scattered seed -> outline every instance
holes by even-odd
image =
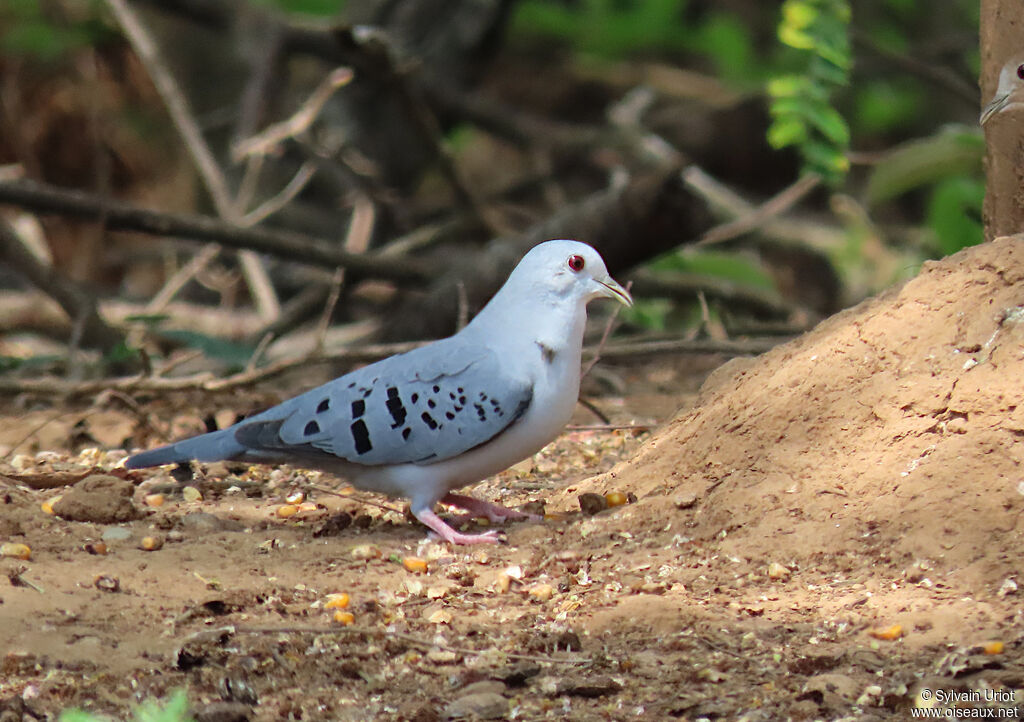
[[[416,557],[406,557],[401,561],[407,571],[415,573],[425,573],[427,570],[427,562],[423,559]]]
[[[767,574],[770,579],[783,579],[790,576],[791,572],[787,567],[777,562],[772,562],[768,565]]]
[[[280,518],[288,518],[298,514],[299,508],[294,505],[281,505],[276,510],[276,515]]]
[[[1004,643],[1001,641],[991,641],[985,644],[984,643],[982,650],[985,655],[995,655],[1002,654],[1004,650]]]
[[[903,631],[902,626],[898,624],[895,624],[886,628],[876,628],[869,631],[869,635],[877,639],[889,641],[898,639],[903,636]]]
[[[156,551],[162,548],[164,542],[162,538],[158,536],[145,536],[140,542],[140,548],[145,551]]]
[[[187,486],[182,489],[183,499],[187,502],[195,502],[202,501],[203,497],[200,491],[195,486]]]
[[[377,546],[370,544],[364,544],[353,547],[350,552],[350,556],[354,559],[361,560],[380,559],[383,555],[381,551]]]
[[[347,626],[352,625],[355,620],[354,613],[338,610],[333,613],[333,620],[338,623]]]
[[[324,605],[324,609],[343,609],[349,606],[350,600],[350,596],[346,593],[333,593],[326,596],[327,600]]]
[[[628,502],[628,497],[623,492],[610,492],[604,495],[608,508],[624,505]]]
[[[108,552],[108,548],[106,543],[102,541],[98,541],[84,544],[84,550],[88,553],[94,555],[106,555]]]
[[[546,602],[550,600],[554,592],[553,587],[549,584],[541,583],[531,587],[528,591],[528,595],[533,599],[540,602]]]
[[[15,558],[28,561],[31,557],[31,550],[28,545],[20,543],[7,542],[0,545],[0,557]]]
[[[148,507],[157,508],[163,506],[165,499],[164,495],[159,493],[152,494],[149,494],[144,497],[144,502]]]
[[[42,511],[49,515],[54,515],[55,513],[53,507],[62,497],[62,495],[57,495],[48,499],[41,504]]]
[[[303,491],[297,490],[287,495],[285,499],[288,504],[298,505],[305,501],[305,496]]]

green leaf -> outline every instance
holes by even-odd
[[[792,145],[803,144],[808,138],[807,125],[796,118],[788,117],[775,120],[768,129],[767,139],[772,148],[779,149]]]
[[[981,177],[985,146],[984,138],[980,129],[961,126],[944,129],[932,136],[916,139],[898,146],[885,155],[882,160],[873,166],[867,183],[866,201],[869,208],[898,197],[911,190],[947,179],[968,175]]]
[[[981,217],[985,191],[984,183],[980,179],[960,177],[948,179],[936,185],[928,204],[927,223],[934,236],[937,249],[942,255],[949,255],[969,246],[983,242],[983,229]]]

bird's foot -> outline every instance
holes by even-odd
[[[500,543],[502,539],[498,530],[492,530],[479,534],[464,534],[457,531],[446,523],[432,511],[428,509],[414,514],[419,521],[428,527],[444,540],[452,544],[461,545],[488,543]]]
[[[542,517],[512,509],[464,495],[449,493],[439,500],[446,505],[455,506],[468,511],[471,517],[484,517],[493,522],[499,522],[520,520],[541,521]]]

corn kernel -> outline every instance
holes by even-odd
[[[147,536],[142,538],[139,545],[142,550],[147,551],[156,551],[162,548],[163,544],[163,539],[157,536]]]
[[[149,494],[144,497],[144,503],[148,506],[154,508],[161,507],[165,502],[165,498],[163,494],[157,493]]]
[[[323,606],[326,609],[343,609],[349,606],[350,598],[347,593],[333,593],[327,595],[327,600]]]
[[[886,628],[876,628],[869,631],[869,635],[877,639],[891,641],[899,638],[903,636],[903,630],[901,625],[896,624]]]
[[[57,495],[48,499],[41,504],[42,511],[49,515],[54,515],[55,513],[53,507],[62,497],[62,495]]]
[[[28,561],[31,557],[31,549],[27,544],[8,542],[0,545],[0,557],[10,557]]]
[[[983,645],[983,653],[987,655],[993,655],[1002,654],[1004,650],[1004,643],[1001,641],[991,641]]]
[[[417,573],[425,573],[427,570],[427,562],[423,559],[416,557],[406,557],[401,561],[407,571]]]
[[[628,501],[628,497],[623,492],[610,492],[604,495],[609,507],[614,507],[626,504]]]
[[[282,505],[276,509],[276,515],[280,518],[288,518],[297,514],[299,510],[297,506],[293,505]]]
[[[348,626],[353,624],[355,620],[354,614],[350,612],[338,610],[333,615],[333,620],[345,626]]]

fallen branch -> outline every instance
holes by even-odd
[[[213,241],[232,248],[249,249],[287,260],[329,268],[342,267],[359,277],[423,282],[432,276],[426,266],[411,259],[391,256],[383,259],[372,254],[352,254],[335,247],[331,242],[292,231],[239,227],[211,217],[153,211],[95,194],[26,180],[16,181],[0,181],[0,204],[14,205],[40,214],[53,214],[100,221],[113,230],[132,231],[158,236],[181,237],[196,241]]]
[[[38,378],[34,379],[0,378],[0,393],[21,393],[74,398],[109,391],[123,393],[167,393],[185,391],[202,391],[210,393],[233,391],[275,378],[289,371],[321,364],[364,363],[375,361],[397,353],[405,353],[429,342],[403,342],[399,343],[370,345],[355,349],[344,349],[328,352],[323,355],[281,360],[262,367],[219,378],[210,373],[171,378],[146,375],[72,382],[61,378]],[[674,339],[634,342],[623,342],[605,346],[601,351],[602,359],[624,359],[663,354],[708,354],[715,353],[733,356],[758,355],[789,339],[784,336],[743,340],[682,340]],[[594,353],[594,348],[588,347],[585,352],[588,356]]]
[[[56,301],[72,320],[72,329],[80,328],[80,343],[87,347],[109,350],[124,342],[123,335],[104,321],[97,312],[97,300],[81,285],[40,261],[25,247],[12,227],[0,217],[0,256],[31,283]]]

